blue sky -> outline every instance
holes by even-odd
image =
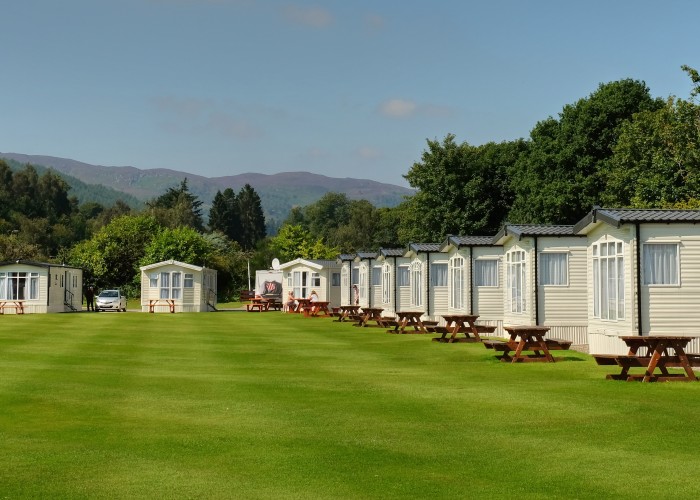
[[[653,96],[688,98],[691,82],[680,67],[683,63],[700,70],[697,22],[700,17],[700,2],[679,0],[533,1],[349,0],[304,2],[299,0],[24,0],[4,2],[1,8],[0,49],[0,151],[64,157],[98,165],[172,169],[212,177],[248,172],[310,171],[336,177],[356,177],[407,185],[403,177],[425,149],[426,141],[454,133],[458,141],[475,145],[527,137],[534,124],[593,92],[599,84],[625,78],[645,80]]]

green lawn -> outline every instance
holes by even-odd
[[[699,497],[700,487],[695,478],[700,435],[693,427],[700,417],[700,383],[645,384],[604,380],[611,367],[598,367],[588,355],[565,351],[566,360],[555,364],[502,364],[480,344],[435,344],[423,335],[389,335],[378,329],[360,329],[323,318],[307,318],[277,313],[224,312],[208,314],[81,314],[0,316],[0,498],[504,498],[630,498]]]

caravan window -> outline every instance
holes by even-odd
[[[462,309],[464,305],[464,281],[463,277],[464,273],[463,269],[464,265],[464,259],[461,257],[454,257],[449,261],[450,267],[450,279],[451,283],[450,294],[450,301],[449,306],[454,309]]]
[[[0,299],[11,300],[34,300],[39,298],[39,273],[35,272],[8,272],[6,273],[0,273]]]
[[[498,259],[478,259],[474,261],[474,276],[475,286],[480,287],[499,287],[498,270]]]
[[[185,275],[184,273],[184,288],[193,288],[194,286],[194,278],[193,274],[186,273]]]
[[[672,244],[648,243],[643,245],[642,249],[643,253],[643,276],[645,285],[679,285],[679,245],[674,243]]]
[[[558,253],[552,252],[544,252],[539,254],[539,263],[540,285],[558,285],[563,286],[568,285],[568,254],[563,252]]]
[[[405,265],[398,267],[398,273],[397,278],[398,286],[410,286],[410,270],[409,266]]]

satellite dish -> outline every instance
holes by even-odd
[[[275,270],[279,270],[280,266],[280,262],[278,258],[274,258],[272,261],[272,269]]]

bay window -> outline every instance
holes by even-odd
[[[526,255],[525,251],[519,250],[507,252],[506,258],[507,260],[507,276],[509,291],[510,311],[514,313],[523,313],[527,312],[527,306],[526,295],[527,291],[526,280]]]
[[[462,309],[464,306],[464,258],[457,256],[449,260],[449,276],[451,288],[450,287],[449,307],[453,309]]]
[[[624,268],[623,243],[617,241],[594,244],[592,248],[592,254],[594,305],[594,317],[602,319],[613,320],[624,319],[625,313]]]

